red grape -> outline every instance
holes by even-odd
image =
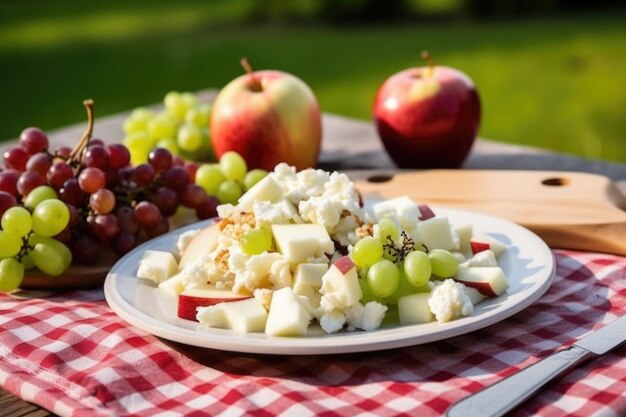
[[[94,264],[97,260],[100,247],[99,243],[91,237],[86,235],[82,235],[72,242],[71,247],[72,255],[72,259],[82,264]]]
[[[98,168],[92,167],[88,167],[79,173],[78,179],[79,185],[82,190],[89,194],[93,193],[100,189],[105,187],[106,183],[106,176],[104,172]]]
[[[135,247],[136,239],[134,235],[127,231],[123,230],[111,241],[111,247],[114,253],[121,256],[127,253]]]
[[[14,169],[20,171],[24,171],[26,166],[27,161],[29,156],[25,150],[19,147],[14,147],[4,152],[4,162],[6,167]]]
[[[216,197],[212,196],[207,196],[196,208],[196,215],[199,220],[203,220],[215,217],[217,217],[217,207],[220,203]]]
[[[106,214],[111,212],[115,206],[116,200],[114,193],[108,189],[104,188],[98,190],[90,196],[89,203],[91,207],[96,213],[101,214]]]
[[[65,146],[61,146],[56,149],[54,155],[57,157],[64,159],[68,159],[72,151],[73,150],[69,147]]]
[[[100,145],[90,145],[87,149],[84,155],[83,164],[88,167],[105,168],[107,164],[108,160],[108,153],[105,147]]]
[[[92,230],[98,239],[102,241],[108,241],[115,237],[119,233],[120,229],[117,220],[116,216],[112,214],[97,214],[93,220],[92,226]]]
[[[189,174],[190,182],[193,183],[195,182],[196,173],[199,166],[197,163],[188,161],[189,162],[185,162],[184,166],[188,173]]]
[[[178,197],[175,191],[165,187],[160,187],[152,194],[151,200],[159,209],[163,216],[171,217],[176,211],[178,209],[179,203]]]
[[[130,154],[128,150],[124,145],[120,144],[112,144],[107,146],[108,159],[109,165],[114,168],[122,168],[128,165],[130,161]]]
[[[10,194],[9,193],[4,191],[0,191],[0,218],[4,213],[5,211],[12,207],[17,205],[17,201],[14,195]]]
[[[89,140],[87,147],[90,148],[94,146],[105,146],[104,140],[93,138]]]
[[[168,170],[172,165],[172,154],[167,149],[161,148],[154,148],[149,154],[148,158],[148,162],[154,167],[157,172],[162,172]]]
[[[187,171],[184,167],[174,166],[163,173],[161,177],[162,181],[165,186],[174,190],[179,190],[189,183],[189,175]]]
[[[110,189],[114,189],[120,182],[120,176],[119,171],[118,169],[107,166],[105,170],[106,182],[106,187]]]
[[[26,129],[21,133],[19,141],[21,147],[28,153],[32,155],[33,154],[47,150],[49,143],[48,138],[44,132],[38,128],[32,127]]]
[[[17,171],[9,169],[5,171],[0,172],[0,191],[3,191],[15,196],[17,196],[18,191],[17,190],[17,182],[21,174]]]
[[[125,206],[117,210],[116,215],[121,230],[126,231],[134,235],[136,235],[139,231],[139,225],[135,218],[134,210],[131,207]]]
[[[179,155],[173,155],[172,160],[172,166],[184,166],[185,162]]]
[[[80,187],[77,179],[72,177],[64,182],[63,187],[59,191],[59,199],[63,201],[67,204],[72,204],[76,206],[80,206],[85,199],[86,195]]]
[[[159,210],[155,204],[145,201],[143,201],[136,205],[134,214],[136,222],[145,228],[149,228],[156,227],[161,220],[162,216]]]
[[[54,236],[54,240],[55,239],[63,243],[68,244],[71,242],[72,235],[71,230],[69,227],[67,227],[58,234]]]
[[[28,195],[30,191],[39,186],[46,184],[46,180],[41,175],[34,171],[24,171],[20,176],[17,183],[17,192],[24,197]]]
[[[206,198],[207,194],[203,187],[196,184],[187,184],[180,193],[180,200],[183,205],[190,208],[195,208],[199,206]]]
[[[47,173],[50,168],[52,164],[51,158],[48,154],[44,152],[40,152],[32,155],[28,160],[25,167],[27,171],[34,171],[40,174],[41,176],[46,177]]]
[[[66,203],[66,205],[69,211],[70,215],[69,221],[68,223],[68,227],[73,227],[79,224],[80,220],[80,215],[78,210],[74,205]]]
[[[167,219],[168,218],[162,217],[160,221],[157,225],[153,227],[145,228],[146,235],[150,238],[153,238],[161,235],[168,232],[169,230],[169,223]]]
[[[50,185],[59,190],[68,179],[73,177],[73,172],[71,167],[66,163],[62,161],[58,161],[53,164],[48,171],[47,176],[47,180]]]
[[[152,165],[144,163],[145,164],[140,164],[136,166],[133,170],[133,178],[137,185],[142,186],[146,186],[151,184],[155,180],[156,173]]]

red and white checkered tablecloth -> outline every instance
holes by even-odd
[[[553,285],[538,302],[515,316],[482,330],[436,343],[388,351],[326,356],[267,356],[232,353],[185,346],[160,339],[125,323],[110,310],[99,291],[71,292],[44,299],[19,299],[0,295],[0,385],[14,394],[63,416],[235,416],[239,415],[354,416],[395,416],[399,415],[440,416],[454,402],[570,344],[594,328],[600,327],[626,312],[626,257],[556,250],[557,274]],[[544,389],[531,400],[513,412],[513,416],[609,416],[626,415],[626,348],[621,348],[583,365]]]

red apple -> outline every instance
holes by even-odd
[[[220,231],[218,223],[214,223],[197,233],[184,251],[179,262],[179,269],[183,268],[188,264],[209,253],[216,247]]]
[[[270,70],[253,72],[244,57],[242,64],[248,73],[233,80],[220,91],[212,107],[211,122],[211,135],[213,147],[218,158],[227,151],[237,151],[246,161],[249,168],[260,168],[271,171],[278,162],[285,162],[295,166],[298,170],[315,166],[320,151],[322,130],[320,109],[314,93],[302,80],[285,72]]]
[[[183,291],[179,296],[177,313],[178,317],[189,320],[196,320],[197,307],[205,307],[225,302],[238,301],[252,297],[250,296],[236,294],[228,289],[219,290],[214,288],[209,289],[192,289]]]
[[[409,69],[397,73],[388,78],[379,89],[374,102],[373,113],[379,135],[388,153],[397,165],[404,168],[456,168],[462,164],[469,152],[475,139],[479,126],[481,110],[479,97],[472,81],[467,75],[453,68],[433,65],[428,54],[424,52],[423,57],[428,61],[429,66]]]
[[[489,243],[482,242],[470,241],[470,244],[473,255],[483,251],[490,250],[490,246]]]
[[[468,267],[466,268],[460,268],[454,278],[454,280],[462,283],[469,287],[475,288],[481,293],[487,296],[500,296],[509,286],[506,276],[500,267]]]

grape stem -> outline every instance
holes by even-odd
[[[88,99],[83,101],[83,105],[85,106],[87,113],[88,121],[87,127],[81,139],[78,143],[72,150],[67,161],[69,165],[74,167],[79,166],[82,162],[84,152],[92,136],[94,124],[94,103],[92,99]]]
[[[260,81],[256,75],[255,75],[251,66],[247,58],[248,57],[243,57],[240,62],[242,66],[249,76],[251,80],[251,86],[253,91],[258,92],[264,91]]]
[[[421,58],[425,61],[428,66],[429,70],[429,76],[433,76],[435,66],[432,57],[429,52],[425,50],[426,51],[422,51],[421,56]]]

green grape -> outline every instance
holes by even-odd
[[[399,283],[400,273],[398,267],[392,262],[386,259],[382,259],[372,265],[368,271],[367,280],[372,294],[379,297],[387,297],[393,294],[398,287]]]
[[[442,278],[446,278],[454,276],[457,272],[459,267],[459,259],[454,255],[448,251],[441,249],[431,249],[428,253],[432,268],[432,273]]]
[[[177,139],[177,143],[180,148],[181,149],[187,152],[192,152],[198,150],[202,146],[203,140],[201,129],[196,126],[192,124],[185,124],[180,127],[178,131]]]
[[[243,235],[241,241],[241,247],[244,253],[248,255],[254,255],[259,254],[265,251],[269,251],[272,246],[272,240],[268,233],[261,229],[255,229],[248,229]]]
[[[192,108],[188,110],[184,120],[188,123],[194,124],[198,127],[203,128],[208,126],[210,122],[210,117],[211,107],[208,105],[199,105],[198,107]]]
[[[232,180],[225,180],[219,187],[216,195],[218,199],[221,203],[237,204],[238,200],[241,196],[242,192],[241,188],[238,183]]]
[[[426,253],[419,251],[413,251],[406,256],[403,265],[406,278],[413,286],[418,287],[425,286],[428,282],[432,272],[431,261]]]
[[[32,230],[39,235],[46,237],[53,236],[61,232],[68,224],[70,215],[69,211],[65,203],[56,199],[50,199],[44,201],[37,205],[32,215],[33,224],[32,225]]]
[[[233,151],[229,151],[225,153],[220,157],[219,164],[224,175],[228,179],[232,180],[243,181],[247,171],[247,165],[244,159],[237,153]]]
[[[159,139],[175,137],[177,132],[177,120],[169,114],[164,113],[160,113],[148,122],[148,131],[151,139],[155,141]]]
[[[181,99],[183,103],[187,106],[187,110],[196,107],[198,104],[198,99],[193,93],[187,92],[183,92],[180,96]]]
[[[384,244],[388,243],[388,237],[389,235],[394,242],[399,239],[399,231],[395,223],[391,220],[387,218],[384,218],[379,221],[378,225],[380,229],[380,241]]]
[[[123,129],[126,134],[130,134],[144,131],[147,127],[146,122],[145,122],[141,120],[137,120],[132,118],[128,118],[124,120],[123,125]]]
[[[35,266],[29,256],[24,256],[21,258],[21,262],[24,268],[24,270],[30,270],[34,268]]]
[[[9,292],[18,288],[22,281],[24,274],[24,266],[20,262],[13,258],[8,258],[0,260],[0,292]]]
[[[399,268],[399,283],[397,288],[395,292],[390,296],[385,299],[385,303],[389,306],[393,306],[397,305],[397,300],[401,297],[412,294],[417,293],[426,293],[430,292],[430,288],[427,284],[421,287],[416,287],[411,284],[408,280],[404,272],[404,268]]]
[[[363,304],[373,301],[383,303],[383,299],[373,294],[368,283],[366,276],[358,280],[361,289],[362,295],[361,299],[359,301]]]
[[[132,112],[130,116],[130,118],[135,120],[142,121],[147,124],[147,122],[151,119],[156,115],[154,111],[148,108],[142,107],[138,107],[140,108],[135,108]]]
[[[173,91],[166,94],[164,98],[164,107],[167,113],[181,121],[184,118],[188,108],[180,93],[175,91]]]
[[[246,174],[243,181],[244,189],[246,191],[248,190],[266,176],[268,172],[262,169],[253,169]]]
[[[226,180],[218,164],[204,164],[197,169],[196,174],[195,180],[198,185],[202,186],[209,195],[216,195],[219,187]]]
[[[373,265],[381,259],[383,255],[383,247],[380,241],[372,236],[368,236],[358,241],[354,246],[351,253],[351,257],[354,263],[359,267],[369,267]]]
[[[24,201],[24,206],[30,210],[34,210],[36,206],[45,200],[53,199],[57,199],[57,194],[55,190],[51,187],[46,185],[42,185],[35,188],[28,194]]]
[[[0,229],[0,259],[9,258],[13,257],[19,254],[22,247],[22,240],[20,236],[8,232]]]
[[[147,162],[147,158],[150,151],[156,142],[150,136],[147,132],[143,131],[129,134],[124,138],[123,143],[128,149],[131,156],[131,161],[133,165],[136,165]]]
[[[382,322],[381,327],[396,327],[400,325],[399,312],[397,306],[388,306],[388,309],[384,317]]]
[[[16,235],[20,237],[26,236],[32,230],[32,218],[30,213],[27,209],[17,206],[9,209],[3,214],[1,221],[2,229],[8,233]]]
[[[158,147],[166,149],[172,153],[173,154],[178,154],[180,153],[180,149],[175,139],[169,138],[165,138],[167,139],[163,139],[159,140],[156,144],[156,147]]]
[[[37,268],[48,275],[55,276],[59,275],[64,272],[66,268],[63,256],[56,250],[55,246],[50,245],[47,243],[43,242],[36,244],[28,255]]]
[[[41,243],[45,244],[54,248],[57,252],[63,261],[65,268],[69,267],[71,263],[72,259],[72,255],[70,249],[66,245],[59,241],[51,237],[47,237],[43,236],[34,233],[29,236],[28,242],[30,246],[34,247],[37,244]]]

